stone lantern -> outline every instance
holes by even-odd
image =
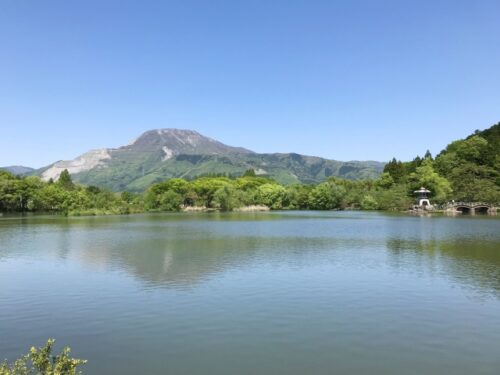
[[[431,191],[430,191],[424,187],[422,187],[418,190],[414,191],[417,197],[417,203],[418,207],[426,209],[428,208],[432,208],[432,206],[428,197],[427,194],[431,193]]]

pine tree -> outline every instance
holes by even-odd
[[[256,174],[254,169],[249,169],[244,172],[243,177],[256,177]]]
[[[390,162],[386,164],[384,168],[384,172],[387,172],[391,176],[395,183],[398,183],[402,181],[406,174],[406,171],[404,166],[402,162],[397,160],[394,157]]]
[[[74,184],[70,175],[67,169],[65,169],[60,175],[58,180],[58,184],[63,188],[67,190],[71,190],[74,188]]]

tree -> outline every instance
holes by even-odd
[[[277,184],[276,182],[270,179],[263,177],[243,177],[236,179],[234,182],[234,186],[239,190],[249,191],[250,190],[256,190],[259,186],[270,183],[273,184]]]
[[[412,205],[413,199],[409,197],[406,185],[399,184],[401,185],[395,185],[389,189],[382,189],[374,191],[374,198],[378,204],[378,209],[382,210],[397,211],[406,210]]]
[[[397,161],[394,157],[390,162],[386,164],[383,171],[384,173],[388,173],[392,178],[394,182],[398,183],[402,181],[405,177],[406,175],[406,171],[405,167],[401,161]]]
[[[37,208],[36,203],[37,199],[36,198],[39,193],[46,185],[41,181],[39,177],[33,176],[22,178],[19,183],[20,207],[21,211],[32,210],[36,210]]]
[[[346,193],[345,188],[342,187],[330,182],[326,182],[318,185],[310,192],[309,197],[309,205],[311,209],[328,210],[337,208],[341,208],[342,199]]]
[[[223,186],[217,190],[214,194],[213,201],[216,207],[223,211],[230,211],[239,206],[239,203],[236,195],[236,191],[232,187],[228,186]]]
[[[395,182],[393,178],[390,173],[386,172],[384,172],[379,178],[376,182],[378,186],[379,186],[382,188],[389,188],[393,186]]]
[[[102,190],[98,187],[96,186],[90,185],[85,187],[86,192],[90,194],[99,194],[101,191]]]
[[[257,192],[257,203],[265,205],[273,209],[282,209],[285,202],[286,196],[286,189],[280,185],[268,183],[262,185],[258,187]]]
[[[458,141],[455,146],[456,146],[455,151],[459,158],[465,161],[472,162],[478,164],[484,164],[485,159],[484,154],[487,150],[488,145],[488,141],[480,136],[476,135],[467,139],[463,141]]]
[[[256,177],[256,174],[254,169],[247,169],[242,176],[243,177]]]
[[[410,174],[415,172],[418,167],[422,164],[423,159],[418,156],[416,156],[412,161],[403,163],[405,170],[405,175],[407,176]]]
[[[376,210],[378,207],[378,203],[372,195],[366,194],[363,198],[360,205],[363,210]]]
[[[309,205],[309,194],[313,187],[309,185],[297,185],[299,184],[287,187],[287,194],[288,208],[293,209],[307,209]]]
[[[196,193],[201,203],[207,207],[212,207],[213,199],[215,192],[222,187],[230,185],[233,183],[229,178],[221,177],[209,178],[211,177],[202,177],[191,182],[191,186]]]
[[[60,175],[57,184],[58,182],[58,185],[67,190],[72,190],[74,187],[74,185],[71,177],[67,169],[63,170]]]
[[[159,198],[159,209],[165,211],[179,211],[181,206],[183,202],[183,200],[182,196],[174,191],[170,190],[161,194]]]
[[[125,191],[120,194],[121,199],[125,202],[130,203],[131,203],[135,197],[136,196],[132,193],[127,191]]]
[[[8,175],[4,175],[4,178],[0,178],[0,211],[14,211],[22,209],[22,204],[23,198],[20,189],[20,180],[16,178],[12,175],[12,177]]]
[[[450,174],[449,178],[452,184],[454,192],[454,197],[456,200],[467,201],[483,201],[491,203],[496,203],[500,202],[500,188],[496,182],[498,175],[498,171],[493,168],[469,162],[464,162],[458,167],[453,169]]]

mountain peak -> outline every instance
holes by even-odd
[[[164,128],[150,130],[143,133],[137,138],[128,144],[117,149],[106,149],[92,150],[68,161],[59,161],[44,169],[41,174],[44,180],[52,179],[56,180],[62,171],[66,169],[73,175],[91,170],[96,168],[103,169],[116,162],[123,161],[127,163],[135,163],[141,160],[145,163],[150,162],[164,162],[178,155],[228,155],[253,154],[253,151],[238,147],[229,146],[213,139],[202,135],[194,130],[170,128]]]
[[[200,133],[194,130],[187,129],[173,128],[158,128],[160,129],[155,129],[149,130],[143,133],[141,136],[152,134],[156,133],[156,135],[166,137],[170,136],[185,137],[194,136],[203,137]]]
[[[148,187],[151,183],[174,177],[193,178],[202,175],[223,173],[237,176],[249,169],[255,170],[257,174],[264,174],[283,183],[304,183],[319,182],[331,176],[340,176],[346,178],[369,178],[378,176],[383,168],[383,163],[347,162],[347,163],[296,154],[259,154],[244,148],[230,146],[192,130],[171,128],[147,130],[127,145],[117,148],[109,148],[89,151],[72,160],[60,161],[34,172],[46,180],[51,178],[56,180],[65,168],[76,181],[88,184],[107,187],[117,191],[129,190],[137,192]]]
[[[167,154],[171,155],[188,154],[219,154],[252,153],[252,151],[242,148],[229,146],[201,134],[196,131],[187,129],[167,128],[149,130],[145,132],[132,142],[126,148],[140,149],[144,150],[146,149],[151,151],[161,149]]]

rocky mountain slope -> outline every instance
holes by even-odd
[[[336,176],[352,179],[377,177],[383,169],[384,163],[370,161],[366,162],[353,161],[343,162],[296,154],[259,154],[243,148],[229,146],[191,130],[169,129],[159,129],[146,132],[129,144],[120,148],[93,150],[81,155],[71,161],[60,161],[34,172],[46,180],[51,178],[56,180],[64,169],[68,169],[74,180],[86,184],[106,187],[118,191],[126,190],[139,191],[146,189],[150,184],[172,177],[194,178],[202,175],[222,173],[232,175],[241,175],[246,169],[254,169],[257,174],[269,176],[283,183],[293,183],[297,182],[310,183],[321,181],[330,176]]]

